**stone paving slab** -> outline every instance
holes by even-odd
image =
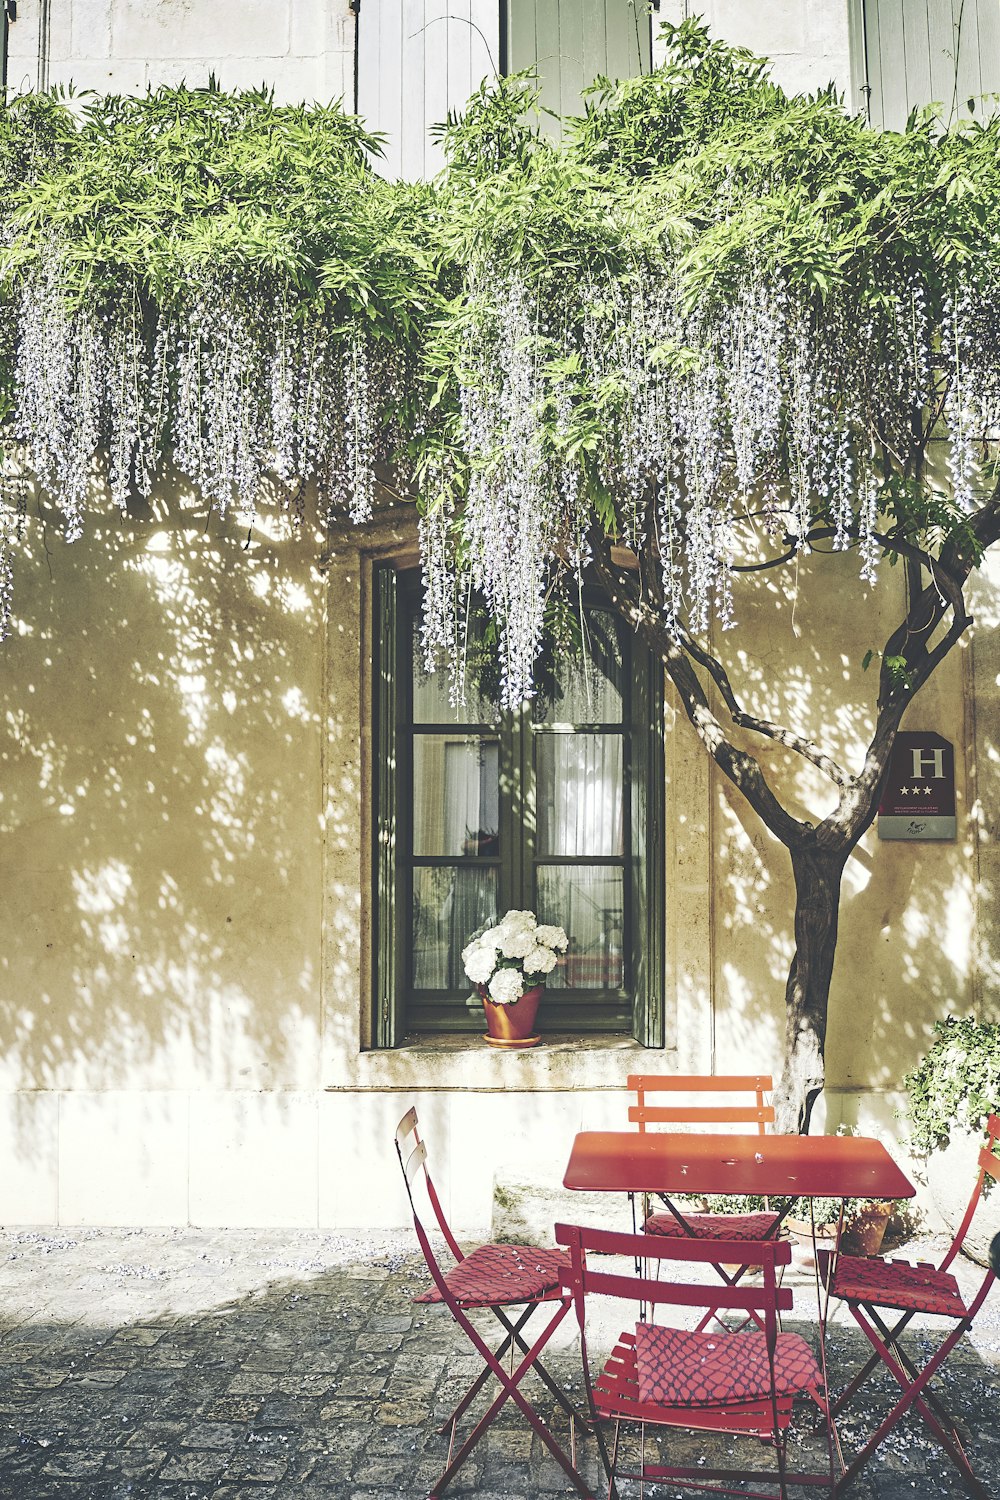
[[[110,1500],[147,1496],[162,1500],[404,1500],[425,1496],[446,1461],[447,1441],[435,1432],[478,1365],[444,1309],[411,1304],[426,1281],[410,1235],[313,1233],[308,1231],[81,1230],[0,1232],[0,1500]],[[573,1494],[564,1475],[517,1413],[508,1406],[448,1493],[480,1500],[512,1500]],[[970,1429],[969,1451],[988,1489],[1000,1497],[1000,1435],[995,1418],[1000,1367],[1000,1292],[994,1292],[987,1314],[947,1374],[948,1400]],[[957,1477],[917,1424],[895,1434],[850,1493],[856,1500],[951,1499],[964,1493]],[[841,1317],[829,1339],[833,1384],[837,1385],[863,1354],[861,1335]],[[548,1364],[565,1388],[581,1395],[579,1359],[567,1319]],[[712,1465],[736,1450],[733,1441],[677,1434],[671,1450]],[[565,1424],[536,1382],[530,1395],[565,1443]],[[600,1494],[595,1444],[584,1439],[580,1465]],[[848,1447],[870,1421],[870,1404],[842,1430]],[[931,1347],[932,1331],[919,1325],[912,1336],[915,1351]],[[796,1308],[809,1306],[809,1274],[800,1272]],[[803,1428],[796,1436],[797,1454],[818,1454]],[[667,1485],[646,1487],[652,1498],[682,1493]],[[941,1247],[923,1244],[920,1253],[933,1259]]]

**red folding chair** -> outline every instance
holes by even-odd
[[[970,1329],[1000,1270],[1000,1234],[992,1243],[989,1269],[973,1298],[967,1304],[949,1268],[960,1251],[978,1208],[987,1176],[1000,1183],[1000,1114],[989,1118],[986,1144],[979,1154],[979,1171],[969,1203],[949,1250],[939,1266],[873,1257],[863,1258],[823,1253],[819,1263],[831,1296],[845,1302],[874,1349],[873,1355],[833,1403],[834,1416],[845,1408],[881,1363],[889,1369],[901,1389],[901,1397],[848,1467],[838,1485],[838,1494],[851,1483],[901,1418],[914,1407],[958,1469],[969,1491],[981,1500],[996,1500],[974,1475],[955,1421],[929,1385],[963,1335]],[[954,1324],[925,1365],[919,1370],[900,1343],[901,1335],[917,1313],[950,1319]],[[882,1312],[903,1313],[891,1327]]]
[[[645,1237],[557,1224],[556,1240],[569,1248],[572,1262],[564,1283],[572,1295],[579,1324],[585,1386],[608,1483],[608,1500],[618,1500],[616,1480],[669,1480],[700,1491],[785,1500],[789,1485],[823,1486],[832,1494],[835,1481],[832,1438],[820,1367],[808,1344],[797,1334],[778,1332],[777,1311],[792,1308],[792,1290],[778,1286],[776,1270],[790,1263],[791,1248],[787,1241],[748,1242],[722,1239]],[[613,1352],[596,1376],[591,1373],[587,1340],[587,1303],[598,1295],[645,1305],[667,1304],[683,1308],[722,1307],[758,1315],[761,1329],[708,1333],[639,1320],[621,1333]],[[758,1437],[775,1448],[775,1471],[646,1462],[646,1426]],[[805,1396],[815,1402],[826,1420],[828,1473],[795,1473],[788,1470],[786,1448],[794,1401]],[[761,1286],[718,1288],[665,1279],[668,1267],[728,1261],[738,1253],[762,1276]],[[640,1264],[657,1260],[660,1277],[590,1267],[587,1253],[632,1257]],[[639,1424],[639,1465],[627,1467],[619,1460],[622,1424]],[[601,1423],[614,1422],[614,1436],[609,1448]]]
[[[576,1410],[541,1362],[540,1354],[572,1305],[561,1284],[569,1265],[565,1251],[499,1244],[480,1245],[467,1254],[460,1248],[448,1224],[426,1163],[428,1153],[419,1133],[416,1110],[411,1108],[396,1127],[395,1141],[418,1240],[434,1285],[414,1300],[419,1303],[443,1303],[484,1361],[482,1369],[439,1430],[450,1434],[447,1464],[430,1492],[430,1500],[437,1500],[508,1400],[517,1406],[582,1496],[594,1498],[576,1469]],[[519,1386],[530,1370],[537,1374],[569,1417],[571,1456],[567,1457],[547,1426],[522,1393]],[[456,1425],[492,1374],[500,1384],[500,1391],[455,1453]],[[413,1188],[420,1177],[433,1214],[454,1264],[443,1270],[416,1207]],[[498,1348],[492,1349],[471,1321],[471,1311],[487,1309],[505,1330]],[[531,1346],[521,1334],[531,1316],[545,1306],[552,1314]],[[516,1316],[507,1314],[510,1308],[522,1309]],[[510,1369],[501,1363],[510,1354]],[[515,1349],[521,1357],[515,1366]]]
[[[770,1075],[630,1075],[626,1087],[636,1095],[636,1103],[629,1106],[628,1118],[643,1134],[649,1125],[752,1125],[760,1136],[775,1119],[773,1107],[764,1100],[773,1087]],[[643,1208],[643,1232],[668,1237],[722,1238],[757,1243],[777,1237],[782,1217],[768,1208],[758,1212],[680,1213],[668,1205],[668,1212],[648,1212],[648,1202]],[[745,1266],[729,1271],[719,1264],[715,1269],[725,1284],[735,1285],[747,1271]],[[671,1104],[650,1102],[649,1096],[671,1095]],[[703,1328],[718,1318],[710,1309],[701,1323]],[[694,1103],[688,1096],[702,1098],[706,1095],[716,1096],[709,1102]],[[727,1102],[726,1096],[736,1096],[736,1102]]]

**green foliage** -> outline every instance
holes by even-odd
[[[967,508],[926,483],[922,471],[921,404],[889,378],[900,362],[900,288],[919,285],[928,327],[941,328],[960,275],[985,287],[1000,266],[1000,125],[990,119],[944,130],[931,111],[915,113],[903,133],[879,133],[847,114],[832,91],[789,97],[770,80],[764,61],[711,39],[702,25],[666,27],[667,60],[647,76],[597,84],[558,145],[538,135],[536,83],[522,74],[486,85],[440,130],[448,167],[432,185],[388,182],[371,169],[380,142],[339,106],[278,106],[266,91],[160,88],[140,98],[31,96],[0,107],[0,422],[18,419],[15,374],[19,300],[57,266],[60,294],[100,326],[120,320],[153,369],[155,341],[173,317],[190,320],[199,298],[247,314],[261,369],[266,365],[270,307],[333,347],[389,348],[403,376],[384,379],[376,392],[372,458],[395,469],[394,483],[429,515],[447,512],[452,559],[468,560],[459,515],[481,475],[509,469],[506,443],[470,452],[462,402],[477,389],[489,407],[482,366],[496,360],[497,277],[512,277],[524,291],[533,370],[531,471],[570,474],[592,520],[617,540],[646,534],[638,486],[664,484],[661,474],[635,478],[632,518],[622,517],[623,437],[642,396],[634,372],[583,358],[587,344],[610,348],[656,286],[664,306],[688,309],[686,333],[655,338],[635,358],[643,379],[693,388],[705,370],[704,328],[727,317],[736,328],[747,287],[767,286],[803,320],[803,335],[823,347],[827,309],[864,336],[864,357],[854,361],[857,412],[880,380],[868,431],[832,431],[827,446],[850,442],[879,472],[880,546],[975,549]],[[775,506],[794,482],[812,490],[792,532],[800,547],[811,527],[832,526],[829,486],[805,476],[787,412],[763,482]],[[135,415],[129,453],[154,433],[148,457],[128,460],[148,475],[170,456],[158,413]],[[71,443],[35,466],[46,484],[79,468]],[[728,449],[714,482],[719,497],[745,486],[727,430]],[[935,368],[923,400],[945,402],[948,376]],[[163,407],[174,401],[179,378],[172,372],[163,384]],[[89,435],[112,424],[96,407]],[[208,357],[224,359],[217,327]],[[213,499],[233,488],[228,477],[208,492]],[[878,404],[897,403],[884,422]],[[262,417],[260,447],[271,437]]]
[[[927,1154],[948,1144],[953,1127],[984,1133],[987,1115],[1000,1111],[1000,1024],[950,1016],[935,1024],[932,1044],[916,1068],[904,1077],[903,1084],[907,1096],[906,1113],[911,1129],[911,1143],[917,1151]]]

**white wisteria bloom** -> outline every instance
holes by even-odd
[[[539,945],[532,948],[524,957],[524,970],[526,975],[546,975],[552,972],[557,962],[553,949]]]
[[[489,997],[496,1004],[509,1004],[514,1003],[522,996],[524,985],[523,977],[518,969],[510,968],[503,968],[498,971],[489,982]]]

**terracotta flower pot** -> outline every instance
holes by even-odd
[[[878,1255],[892,1211],[892,1202],[873,1202],[864,1205],[852,1219],[843,1239],[844,1249],[850,1254],[863,1257]]]
[[[533,1031],[539,1003],[544,990],[544,985],[537,985],[523,993],[517,1001],[509,1004],[497,1004],[490,1000],[485,986],[478,986],[483,1003],[488,1031],[487,1041],[496,1046],[522,1049],[536,1045],[541,1038]]]

